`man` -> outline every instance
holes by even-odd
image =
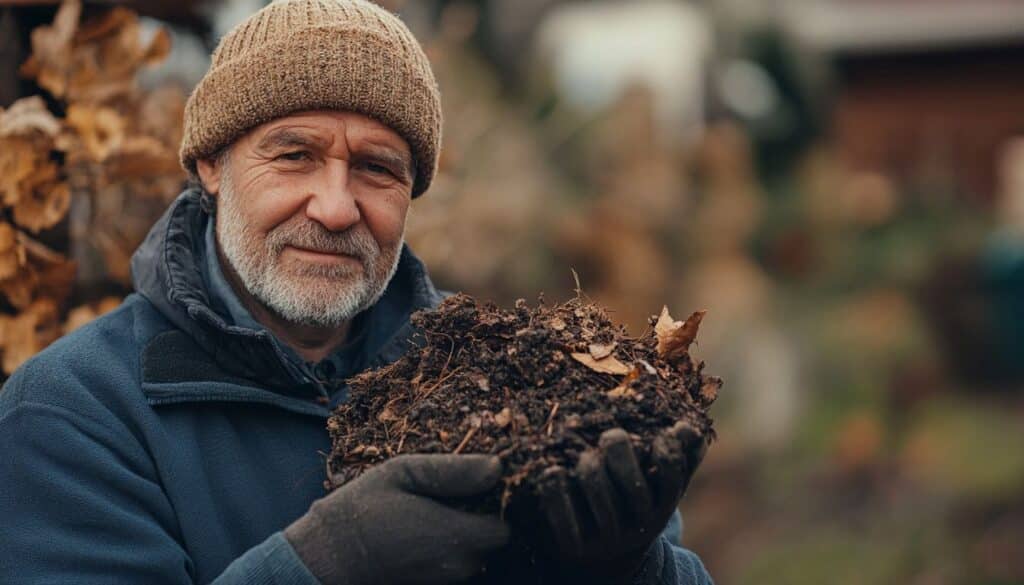
[[[324,420],[346,396],[345,377],[396,360],[410,339],[409,313],[438,303],[441,297],[402,240],[408,205],[431,185],[440,143],[440,100],[430,66],[414,38],[398,19],[365,0],[287,0],[269,5],[225,36],[187,106],[181,158],[197,184],[180,196],[153,229],[131,262],[136,290],[119,309],[59,341],[16,372],[0,394],[0,435],[4,441],[0,473],[0,583],[259,583],[290,584],[439,583],[533,579],[547,582],[710,583],[698,559],[658,533],[669,523],[678,531],[675,506],[703,453],[705,440],[681,423],[654,443],[655,470],[640,471],[628,435],[617,429],[602,435],[600,448],[584,454],[573,474],[554,467],[539,506],[543,521],[535,557],[517,564],[509,529],[497,515],[463,512],[458,502],[494,490],[502,473],[499,459],[483,455],[418,455],[397,457],[328,495],[323,494],[323,455],[330,447]]]

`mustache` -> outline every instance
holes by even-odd
[[[324,253],[349,255],[366,261],[375,258],[380,252],[377,243],[370,233],[358,225],[341,232],[332,232],[316,222],[304,221],[291,224],[282,224],[268,235],[268,244],[275,253],[280,253],[287,245]]]

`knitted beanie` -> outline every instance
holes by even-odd
[[[408,28],[394,15],[367,0],[276,0],[225,34],[213,55],[210,69],[193,91],[186,104],[180,160],[185,169],[195,173],[197,160],[212,156],[253,127],[298,111],[321,109],[350,111],[369,116],[394,130],[408,142],[417,168],[412,193],[416,197],[428,188],[436,169],[441,137],[441,112],[439,91],[428,60]]]

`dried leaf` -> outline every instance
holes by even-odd
[[[16,100],[6,111],[0,110],[0,138],[11,137],[27,137],[40,136],[50,139],[54,138],[61,130],[60,122],[49,112],[43,99],[39,96],[33,96]]]
[[[117,179],[148,178],[159,175],[175,174],[180,171],[177,153],[164,145],[156,139],[148,136],[132,136],[124,139],[113,151],[108,153],[105,169],[111,180]]]
[[[63,327],[63,332],[65,335],[90,322],[96,318],[97,314],[94,308],[89,305],[82,305],[71,309],[68,314]]]
[[[490,391],[490,386],[488,377],[482,374],[475,374],[470,377],[480,390],[485,391]]]
[[[98,315],[103,315],[116,309],[121,305],[123,299],[113,296],[108,296],[100,300],[96,305]]]
[[[75,278],[76,264],[20,231],[14,230],[16,241],[25,259],[14,274],[0,281],[0,291],[15,308],[22,309],[30,305],[35,297],[47,297],[60,304],[69,295]]]
[[[36,296],[50,298],[60,303],[65,302],[71,295],[77,273],[77,262],[69,260],[60,264],[47,265],[39,270],[38,281],[35,292]]]
[[[632,398],[638,394],[628,386],[623,384],[616,387],[606,393],[607,396],[612,399],[627,398]]]
[[[556,316],[551,318],[548,322],[548,327],[556,331],[562,331],[566,329],[566,324],[562,318]]]
[[[36,27],[31,34],[31,41],[33,52],[29,60],[24,63],[21,69],[22,75],[36,79],[38,85],[46,89],[57,98],[63,97],[66,93],[68,80],[72,65],[72,42],[81,12],[81,2],[77,0],[65,0],[58,11],[52,25]]]
[[[19,243],[23,246],[30,261],[37,264],[59,264],[67,262],[67,258],[63,254],[51,249],[45,245],[29,236],[23,232],[18,232],[17,236]]]
[[[572,353],[571,357],[596,372],[618,375],[624,375],[629,374],[632,368],[621,362],[613,356],[609,356],[599,360],[594,359],[589,353]]]
[[[611,355],[617,345],[616,341],[609,344],[603,344],[593,343],[589,344],[588,349],[591,356],[596,360],[601,360]]]
[[[700,395],[701,401],[705,404],[711,404],[716,400],[718,393],[722,387],[723,383],[722,379],[718,377],[708,377],[702,387],[701,386]]]
[[[667,306],[664,306],[655,325],[655,331],[658,342],[658,350],[661,354],[663,340],[668,338],[671,334],[681,323],[674,320],[670,315]]]
[[[9,224],[5,222],[0,222],[0,281],[14,277],[26,263],[26,254],[23,246],[18,242],[15,229]]]
[[[27,306],[20,314],[6,320],[3,327],[2,343],[3,349],[2,367],[7,374],[11,374],[19,366],[59,337],[61,331],[59,326],[57,306],[52,299],[40,299]]]
[[[170,34],[166,29],[161,27],[156,33],[149,46],[145,51],[142,58],[142,63],[148,66],[156,65],[164,61],[170,53],[172,44]]]
[[[66,215],[70,205],[70,187],[65,183],[61,182],[39,187],[31,193],[21,197],[14,207],[13,216],[16,223],[34,233],[53,227],[61,221]]]
[[[504,407],[500,412],[494,415],[494,419],[495,423],[499,428],[503,428],[507,426],[512,422],[513,416],[511,411],[509,407]]]
[[[22,309],[28,306],[32,302],[33,294],[38,282],[38,277],[35,271],[26,266],[24,270],[10,278],[0,281],[0,291],[10,304],[18,309]]]
[[[400,418],[393,410],[389,404],[377,415],[377,420],[383,423],[399,420]]]
[[[111,10],[106,11],[99,16],[91,19],[81,25],[74,36],[75,44],[82,45],[101,41],[105,37],[116,35],[120,29],[130,25],[137,20],[137,16],[131,11],[122,7],[115,7]]]
[[[640,395],[635,392],[630,386],[632,382],[638,378],[640,374],[638,369],[634,368],[622,381],[618,386],[605,393],[610,399],[627,398],[634,398]]]
[[[46,151],[41,151],[31,141],[21,138],[0,139],[0,202],[7,206],[15,205],[26,192],[30,191],[39,179],[44,179],[51,174],[55,176],[57,167],[48,161],[48,155]]]
[[[103,162],[114,150],[118,148],[124,139],[126,122],[122,116],[113,109],[107,107],[73,104],[68,108],[66,121],[76,132],[82,143],[88,158],[96,162]]]
[[[660,356],[669,361],[676,360],[687,354],[689,348],[697,335],[700,323],[707,311],[696,311],[684,322],[674,321],[668,311],[667,307],[664,307],[655,326],[655,332],[657,339],[657,350]]]
[[[73,42],[72,63],[68,83],[67,98],[73,102],[107,102],[122,97],[134,95],[136,89],[135,78],[141,68],[161,61],[170,50],[170,38],[166,30],[160,29],[147,45],[143,45],[139,18],[135,13],[122,7],[116,7],[96,18],[83,23]]]
[[[157,139],[168,148],[175,152],[182,139],[182,121],[187,97],[183,90],[177,85],[170,84],[157,88],[143,96],[138,107],[138,111],[134,118],[140,133]],[[177,168],[175,172],[180,172]]]
[[[18,235],[20,242],[26,250],[31,276],[31,294],[35,297],[46,297],[62,304],[70,295],[77,275],[77,263],[54,251],[20,231]]]

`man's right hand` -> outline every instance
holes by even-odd
[[[501,478],[501,463],[496,457],[480,455],[403,455],[384,463],[314,503],[308,512],[286,528],[284,534],[305,564],[323,585],[360,585],[372,583],[421,584],[458,582],[481,574],[489,556],[509,543],[509,528],[495,515],[480,515],[459,510],[439,501],[480,496],[494,488]]]

